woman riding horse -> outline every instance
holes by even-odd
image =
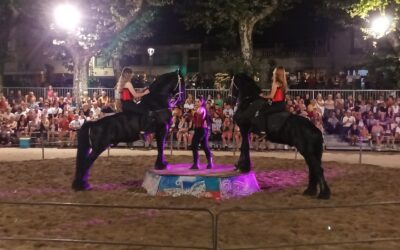
[[[268,100],[272,100],[271,104],[265,106],[265,108],[261,110],[259,115],[255,122],[256,126],[255,128],[256,132],[259,132],[262,136],[266,136],[266,126],[265,128],[266,123],[265,119],[267,115],[275,112],[282,112],[286,110],[286,106],[285,97],[288,87],[287,85],[286,74],[284,67],[279,66],[274,69],[273,73],[271,91],[267,96],[260,92],[260,96]]]
[[[121,102],[122,104],[122,108],[123,112],[129,112],[146,113],[146,110],[147,111],[143,105],[139,105],[136,100],[150,93],[151,92],[147,89],[142,93],[137,93],[133,87],[131,81],[133,77],[133,72],[131,68],[125,67],[123,70],[118,82],[116,86],[117,91],[120,93]]]
[[[295,146],[300,153],[304,157],[309,169],[309,180],[308,187],[302,194],[312,196],[317,194],[317,187],[319,186],[320,192],[317,198],[326,199],[330,199],[330,190],[325,180],[321,164],[323,149],[323,139],[321,131],[310,121],[306,118],[286,112],[279,112],[267,114],[262,118],[266,121],[264,125],[266,129],[269,141],[277,143]],[[233,77],[231,85],[231,96],[239,102],[238,108],[234,116],[234,121],[239,127],[243,139],[242,142],[240,156],[236,166],[239,172],[249,172],[251,169],[251,165],[249,149],[249,135],[250,129],[253,125],[255,114],[263,115],[262,109],[263,105],[260,105],[260,99],[265,102],[259,95],[261,91],[260,89],[251,78],[244,74],[238,74]]]
[[[74,180],[72,186],[73,190],[86,190],[90,188],[88,181],[90,167],[100,154],[111,145],[116,145],[120,142],[131,142],[139,139],[140,132],[149,128],[149,123],[155,130],[155,134],[157,145],[158,155],[155,164],[155,169],[165,169],[168,163],[164,159],[163,148],[166,135],[168,131],[172,115],[170,110],[171,106],[183,101],[184,88],[185,86],[182,78],[179,72],[173,72],[159,76],[150,86],[150,93],[144,96],[140,105],[145,105],[151,114],[146,113],[142,114],[135,112],[121,112],[114,115],[108,116],[96,121],[90,121],[83,124],[78,134],[78,147],[76,161],[76,171]],[[175,103],[170,103],[170,95],[175,95]]]

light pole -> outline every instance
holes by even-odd
[[[150,82],[151,82],[150,78],[152,74],[152,62],[153,64],[152,60],[153,60],[152,56],[155,52],[155,49],[150,47],[150,48],[147,49],[147,50],[149,57],[149,77],[148,77]]]

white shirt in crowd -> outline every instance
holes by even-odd
[[[218,118],[213,118],[212,127],[212,131],[215,132],[219,132],[221,131],[222,123],[222,119]]]
[[[350,127],[353,123],[357,122],[356,121],[354,116],[344,116],[342,121],[343,123],[343,127]]]
[[[62,109],[58,107],[50,107],[47,112],[48,115],[56,115],[62,113]]]
[[[70,129],[74,130],[78,130],[81,126],[81,125],[79,120],[75,120],[75,119],[71,121],[69,125]]]
[[[225,116],[233,117],[234,113],[233,109],[231,108],[227,108],[229,109],[225,109],[224,108],[223,113]]]
[[[194,104],[193,103],[189,104],[190,103],[185,103],[184,105],[184,109],[186,109],[193,110],[194,108]]]
[[[101,108],[99,107],[92,107],[91,110],[93,113],[93,115],[94,119],[98,119],[100,116],[101,112]]]

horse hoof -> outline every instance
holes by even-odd
[[[78,181],[75,180],[72,184],[72,189],[75,191],[86,191],[91,190],[91,188],[90,184],[86,182]]]
[[[317,189],[315,188],[307,188],[303,193],[303,195],[308,196],[313,196],[317,195]]]
[[[330,199],[330,193],[328,192],[326,193],[320,193],[317,198],[320,199],[326,199],[324,200]]]
[[[251,171],[251,168],[249,167],[237,167],[235,170],[236,172],[241,173],[247,173]]]
[[[159,164],[157,164],[155,165],[155,169],[158,170],[163,170],[167,169],[168,163],[169,162],[163,162]]]

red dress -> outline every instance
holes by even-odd
[[[284,101],[284,97],[285,98],[281,87],[278,87],[272,100],[274,102],[279,102]]]
[[[133,96],[129,90],[128,88],[124,88],[122,91],[121,96],[121,100],[124,101],[133,101]]]

